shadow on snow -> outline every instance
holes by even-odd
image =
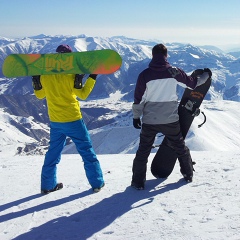
[[[135,208],[132,205],[138,201],[146,199],[146,202],[136,207],[141,207],[146,204],[150,204],[154,200],[154,196],[177,189],[186,184],[182,179],[175,183],[168,184],[157,188],[154,188],[166,179],[155,179],[147,181],[147,189],[138,191],[130,187],[127,187],[124,192],[117,193],[109,197],[104,199],[92,206],[90,206],[70,216],[63,216],[52,220],[40,226],[31,229],[30,231],[18,236],[14,239],[18,240],[35,239],[50,239],[52,236],[55,239],[86,239],[110,225],[114,220]],[[44,210],[82,198],[93,193],[91,189],[65,198],[48,202],[17,212],[7,214],[0,217],[1,222],[24,216],[25,215]],[[39,194],[4,205],[0,208],[1,210],[33,199],[39,197]]]

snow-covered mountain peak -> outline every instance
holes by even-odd
[[[103,139],[103,136],[114,134],[122,136],[123,131],[122,127],[131,128],[131,104],[133,100],[133,94],[138,74],[147,67],[151,59],[151,50],[154,45],[164,41],[149,41],[138,39],[129,38],[124,36],[102,37],[95,37],[82,34],[75,36],[67,36],[61,35],[53,36],[41,34],[36,36],[13,39],[0,37],[0,66],[2,66],[4,60],[7,55],[14,53],[49,53],[54,52],[59,44],[67,44],[71,46],[74,51],[87,51],[101,49],[112,49],[118,52],[121,56],[123,60],[121,69],[113,74],[99,76],[96,85],[87,102],[91,102],[91,107],[85,104],[81,104],[83,107],[82,111],[88,127],[95,134],[97,129],[101,129],[97,135]],[[228,100],[240,102],[240,76],[239,59],[232,55],[219,51],[213,47],[201,47],[195,46],[189,43],[165,43],[168,49],[168,60],[171,65],[181,68],[190,75],[193,70],[200,68],[210,68],[213,74],[212,79],[212,85],[205,99],[209,101],[215,101]],[[9,121],[9,125],[13,125],[14,129],[23,133],[34,141],[39,141],[48,137],[48,119],[45,101],[38,101],[33,94],[32,86],[30,77],[26,77],[7,79],[0,71],[0,108],[1,112],[9,114],[13,116],[29,118],[30,124],[25,124],[16,117],[12,117],[13,121]],[[126,150],[123,145],[120,149],[112,151],[128,152],[135,148],[136,142],[129,144]],[[32,126],[35,124],[44,124],[37,130]],[[113,98],[113,93],[118,93],[119,99]],[[183,89],[179,89],[178,94],[180,99]],[[104,151],[99,147],[99,152]],[[134,132],[132,136],[137,137]],[[113,133],[116,129],[117,133]]]

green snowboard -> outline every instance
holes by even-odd
[[[3,74],[7,77],[11,77],[30,76],[39,75],[62,74],[110,74],[118,70],[121,66],[122,60],[119,54],[113,50],[107,49],[103,49],[105,50],[100,50],[81,52],[64,53],[42,54],[12,54],[7,57],[4,61],[2,68]]]

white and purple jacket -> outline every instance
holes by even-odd
[[[196,87],[198,79],[195,77],[188,76],[184,71],[178,68],[171,66],[167,61],[166,57],[162,54],[156,54],[152,59],[149,65],[149,67],[140,73],[137,81],[134,96],[134,102],[132,107],[133,113],[133,118],[137,119],[142,116],[142,122],[146,124],[166,124],[175,122],[179,120],[178,112],[178,108],[177,85],[178,84],[184,87],[188,87],[192,89]]]

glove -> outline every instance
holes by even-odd
[[[37,91],[42,89],[42,85],[40,81],[40,75],[35,75],[37,76],[32,76],[32,81],[33,89]]]
[[[75,77],[74,84],[74,88],[77,89],[81,89],[82,87],[82,82],[84,75],[85,74],[76,74]]]
[[[208,72],[209,74],[209,78],[211,78],[212,74],[211,70],[208,68],[204,68],[204,72]]]
[[[141,122],[140,118],[136,119],[133,119],[133,126],[137,129],[141,129]]]
[[[98,74],[90,74],[89,77],[95,80],[96,80]]]

